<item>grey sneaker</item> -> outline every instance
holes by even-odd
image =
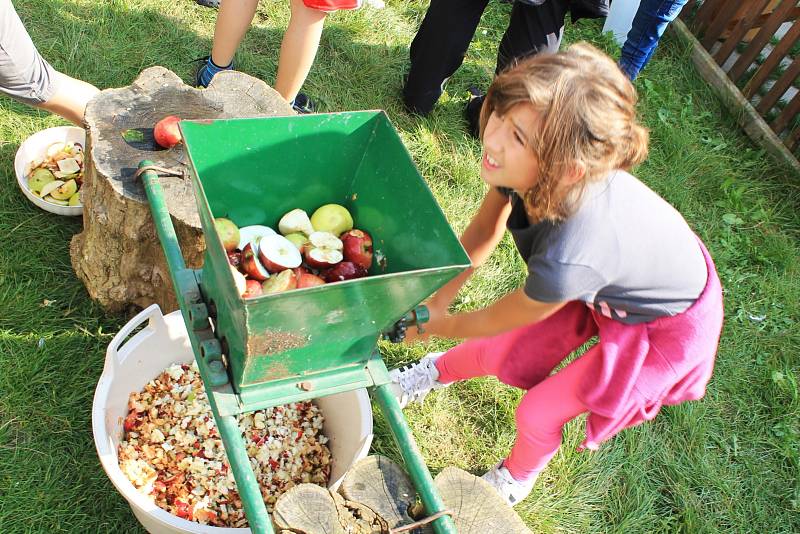
[[[509,506],[513,506],[525,499],[531,492],[537,477],[535,476],[530,480],[523,482],[518,481],[514,479],[501,460],[497,465],[482,476],[481,478],[495,488],[502,498],[507,502]]]
[[[401,408],[405,408],[411,402],[417,402],[421,403],[430,391],[443,388],[449,385],[438,381],[439,373],[435,366],[435,361],[444,353],[431,353],[422,358],[419,362],[390,371],[389,375],[392,381],[391,386],[400,404]]]

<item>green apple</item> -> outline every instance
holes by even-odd
[[[79,206],[81,205],[80,196],[80,190],[73,195],[69,198],[68,205],[71,206]]]
[[[77,193],[78,189],[77,183],[74,179],[70,179],[54,190],[50,193],[52,197],[58,200],[67,200],[75,194]]]
[[[294,232],[296,233],[291,233],[284,236],[295,245],[299,249],[297,250],[302,250],[304,244],[309,241],[308,237],[304,234],[299,232]]]
[[[226,252],[230,252],[234,250],[238,247],[240,239],[240,230],[234,222],[226,218],[216,218],[213,220],[221,241]]]
[[[346,208],[337,204],[327,204],[317,209],[311,217],[310,221],[315,231],[325,232],[329,232],[337,236],[353,228],[353,218]]]
[[[36,169],[29,175],[28,182],[28,186],[31,191],[32,192],[37,195],[41,195],[42,188],[47,184],[55,180],[55,175],[49,170],[41,167]]]

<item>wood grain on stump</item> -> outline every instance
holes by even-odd
[[[295,113],[280,95],[260,80],[239,72],[228,71],[217,74],[208,89],[201,90],[186,86],[177,75],[162,67],[152,67],[143,71],[130,86],[103,91],[89,103],[86,110],[87,152],[84,183],[81,190],[84,230],[72,239],[70,251],[73,268],[92,298],[110,312],[157,303],[165,313],[177,309],[178,305],[141,181],[133,178],[140,160],[149,159],[163,167],[188,170],[187,156],[182,144],[168,150],[158,149],[152,140],[152,129],[156,122],[168,115],[176,115],[184,119],[284,116]],[[160,177],[165,197],[187,266],[198,269],[205,247],[190,180],[177,177]],[[141,134],[141,140],[123,139],[124,131]]]
[[[410,479],[403,469],[395,463],[387,458],[377,455],[371,455],[357,462],[346,474],[338,491],[347,499],[359,502],[369,507],[386,520],[390,528],[394,528],[414,522],[409,513],[410,508],[417,500],[416,491]]]

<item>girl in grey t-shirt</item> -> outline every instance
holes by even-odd
[[[516,412],[517,438],[509,455],[483,476],[512,506],[529,494],[536,478],[560,446],[563,424],[588,411],[584,448],[594,449],[621,430],[653,418],[663,405],[701,398],[711,375],[722,324],[722,293],[714,265],[706,249],[675,209],[627,171],[647,155],[647,133],[636,121],[634,88],[611,59],[587,44],[578,44],[561,53],[537,55],[494,79],[481,115],[483,154],[480,177],[491,187],[461,239],[475,269],[485,261],[509,229],[529,270],[525,284],[484,309],[448,316],[447,308],[472,271],[467,271],[442,288],[428,303],[431,315],[425,334],[470,339],[446,353],[430,354],[416,364],[391,371],[393,386],[403,405],[454,381],[492,374],[507,384],[527,390]],[[551,376],[552,369],[594,335],[600,340],[583,355]]]

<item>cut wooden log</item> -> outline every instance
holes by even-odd
[[[84,230],[71,241],[70,251],[73,268],[92,298],[110,312],[158,303],[164,312],[177,309],[177,303],[142,185],[134,176],[137,165],[142,159],[150,159],[158,166],[188,171],[186,154],[182,144],[168,150],[157,149],[152,139],[152,129],[157,121],[168,115],[176,115],[184,119],[283,116],[295,113],[280,95],[260,80],[239,72],[227,71],[217,74],[208,89],[200,90],[185,85],[177,75],[162,67],[152,67],[143,71],[130,86],[103,91],[89,103],[86,110],[87,154],[84,183],[81,190]],[[161,177],[164,194],[187,265],[192,268],[200,267],[205,246],[189,180],[178,177]]]
[[[402,468],[387,458],[377,455],[371,455],[357,462],[346,474],[339,489],[340,493],[348,500],[361,503],[373,510],[387,522],[389,528],[393,528],[414,522],[409,513],[410,508],[416,501],[416,491],[408,476]]]
[[[533,534],[513,509],[502,499],[495,489],[482,479],[455,467],[447,467],[435,477],[434,482],[447,508],[453,511],[456,529],[459,534],[478,534],[493,533],[516,534]]]
[[[273,520],[279,528],[309,534],[346,534],[340,522],[339,512],[329,490],[313,484],[300,484],[290,489],[278,498],[273,508]]]
[[[389,534],[388,524],[368,507],[362,504],[348,500],[336,493],[313,484],[299,484],[280,496],[274,505],[273,520],[280,532],[286,531],[296,534]]]

